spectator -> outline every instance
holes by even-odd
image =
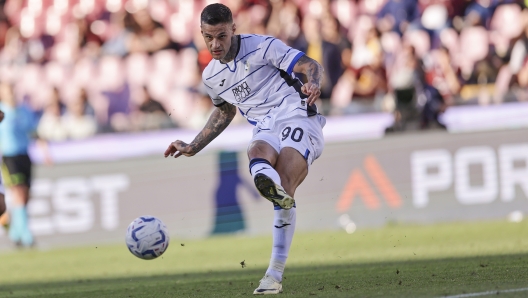
[[[323,102],[323,112],[328,115],[329,107],[329,101],[332,96],[332,91],[343,72],[341,60],[341,52],[338,45],[324,40],[321,34],[321,21],[313,17],[308,16],[303,19],[302,26],[303,32],[292,45],[292,47],[302,51],[318,62],[324,67],[325,71],[321,87],[321,93],[320,97]],[[337,25],[335,29],[337,30]]]
[[[62,120],[61,109],[59,103],[55,101],[56,102],[50,102],[46,107],[38,123],[37,132],[39,137],[48,141],[61,141],[66,140],[68,136],[66,128]]]
[[[469,4],[465,11],[465,25],[470,27],[473,26],[482,26],[487,27],[491,18],[493,9],[493,5],[492,0],[476,0]]]
[[[317,58],[326,69],[322,92],[322,113],[354,113],[380,111],[379,101],[389,92],[395,96],[396,117],[405,118],[406,103],[413,107],[420,94],[412,81],[412,61],[409,47],[405,44],[410,41],[416,52],[415,57],[423,60],[428,85],[440,93],[445,106],[463,103],[486,104],[489,100],[482,90],[493,90],[496,103],[506,100],[522,100],[528,81],[526,37],[518,35],[528,19],[528,10],[522,1],[514,0],[396,0],[374,1],[282,0],[226,0],[235,13],[238,33],[263,33],[275,36]],[[162,100],[164,104],[176,104],[181,107],[179,114],[195,112],[184,120],[178,117],[181,126],[194,127],[208,110],[191,90],[200,89],[190,75],[181,80],[175,74],[189,67],[189,61],[195,62],[201,71],[212,58],[205,49],[198,24],[188,22],[204,1],[172,1],[162,0],[153,2],[129,1],[122,7],[119,1],[109,6],[96,2],[89,12],[86,7],[68,3],[57,27],[44,15],[47,25],[39,26],[42,18],[30,15],[21,23],[22,9],[28,10],[28,1],[7,1],[4,10],[7,20],[0,20],[0,79],[16,82],[28,91],[26,102],[35,111],[46,110],[41,126],[59,127],[62,120],[55,118],[58,112],[61,116],[67,111],[57,88],[54,92],[51,103],[45,103],[38,91],[48,85],[56,86],[75,64],[72,82],[90,90],[92,107],[84,97],[84,115],[92,115],[96,110],[101,132],[124,131],[144,129],[145,112],[131,112],[131,95],[137,86],[157,84],[154,98]],[[168,67],[153,66],[157,52],[169,49],[174,54]],[[196,36],[193,44],[186,50],[172,40],[187,40],[181,36]],[[57,128],[52,139],[64,139],[61,128]],[[45,1],[41,3],[43,11],[49,10],[52,4]],[[78,110],[78,105],[68,105],[69,115]],[[338,19],[346,24],[345,29],[339,24]]]
[[[395,123],[393,129],[398,130],[404,130],[408,122],[413,120],[417,117],[416,90],[416,83],[418,79],[417,67],[422,64],[417,56],[414,48],[409,43],[404,43],[401,51],[397,54],[396,59],[389,78],[389,84],[394,93],[395,103]]]
[[[130,29],[125,27],[125,18],[126,16],[124,12],[119,12],[111,15],[110,18],[109,32],[108,37],[102,46],[102,52],[107,55],[115,55],[123,57],[128,54],[127,42],[131,37],[131,33]]]
[[[378,29],[382,32],[393,31],[398,33],[401,35],[406,31],[410,23],[411,23],[419,19],[419,11],[417,3],[417,0],[388,0],[382,8],[377,15],[377,23]]]
[[[68,138],[73,139],[83,139],[89,137],[93,135],[97,132],[97,123],[95,119],[93,114],[86,113],[87,106],[81,96],[79,99],[74,101],[68,105],[67,111],[63,117],[61,123],[64,128]]]
[[[82,108],[82,114],[88,116],[95,117],[95,111],[93,107],[88,100],[88,97],[87,90],[83,88],[80,88],[78,96],[78,100],[77,100],[80,104]]]
[[[136,112],[132,114],[132,121],[135,122],[135,127],[140,130],[149,130],[167,128],[174,126],[171,120],[162,104],[151,97],[148,90],[146,86],[141,89],[140,100],[139,105]]]
[[[135,52],[152,53],[168,47],[172,44],[171,43],[169,36],[163,25],[153,20],[150,16],[147,9],[142,9],[134,13],[126,16],[130,19],[130,25],[132,33],[129,39],[128,44],[129,52]]]
[[[57,87],[53,87],[48,92],[47,101],[37,126],[37,133],[40,138],[49,141],[64,141],[68,137],[65,125],[63,122],[63,116],[67,110],[66,105],[62,102],[59,89]]]

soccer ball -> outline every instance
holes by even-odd
[[[167,229],[164,223],[159,219],[153,216],[141,216],[131,222],[127,229],[125,240],[128,248],[132,254],[139,258],[146,260],[154,259],[162,255],[168,247],[169,243],[169,237]]]

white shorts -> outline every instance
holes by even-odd
[[[321,155],[324,148],[324,138],[322,129],[326,123],[326,120],[321,114],[309,117],[297,115],[290,118],[276,121],[270,120],[271,122],[258,123],[253,130],[253,137],[250,144],[258,140],[264,141],[271,145],[279,154],[283,147],[290,147],[296,149],[307,161],[308,167]]]

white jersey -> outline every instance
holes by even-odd
[[[295,63],[305,54],[284,44],[280,39],[269,36],[250,34],[248,35],[238,35],[239,47],[235,59],[228,63],[222,63],[218,60],[212,60],[202,73],[202,79],[207,91],[215,106],[219,106],[227,102],[236,106],[247,120],[254,125],[272,116],[275,120],[301,114],[307,116],[317,115],[317,109],[315,105],[307,106],[305,100],[308,96],[300,91],[302,84],[292,73]]]

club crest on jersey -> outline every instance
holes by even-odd
[[[239,102],[244,99],[250,94],[251,90],[248,85],[246,81],[243,82],[234,88],[232,90],[235,98],[237,102]]]

